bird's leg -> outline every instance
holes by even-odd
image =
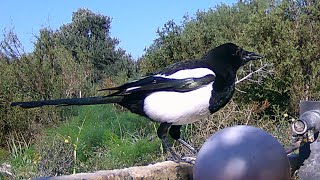
[[[195,156],[197,154],[197,150],[185,141],[183,139],[179,138],[177,141],[186,147],[188,148],[186,149],[189,149]]]
[[[161,123],[158,129],[157,128],[157,133],[158,137],[162,140],[162,143],[165,148],[165,149],[169,151],[174,161],[179,162],[181,158],[174,152],[170,145],[167,141],[167,135],[168,129],[171,125],[171,123]]]
[[[183,145],[188,149],[195,155],[197,154],[197,150],[194,148],[189,144],[181,138],[181,135],[180,128],[183,126],[179,125],[172,125],[169,130],[169,133],[172,138],[176,140]]]

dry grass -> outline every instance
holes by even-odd
[[[199,149],[208,138],[216,132],[223,129],[227,127],[238,125],[248,125],[257,127],[262,129],[273,135],[281,143],[285,146],[287,146],[291,139],[291,133],[290,124],[287,119],[287,118],[282,115],[285,113],[281,113],[274,115],[271,119],[266,116],[259,114],[263,104],[261,105],[253,104],[240,107],[232,100],[228,105],[219,111],[208,117],[204,119],[193,124],[188,125],[182,128],[183,137],[191,144],[195,147]],[[177,144],[176,149],[183,154],[189,154],[188,150],[184,148]]]

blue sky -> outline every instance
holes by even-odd
[[[145,47],[150,46],[156,37],[156,30],[163,27],[164,23],[170,20],[173,20],[178,23],[182,22],[182,17],[187,14],[193,17],[198,10],[208,10],[209,8],[222,3],[230,4],[236,2],[235,0],[189,0],[183,1],[175,0],[119,0],[89,1],[81,0],[73,1],[61,0],[45,1],[36,0],[28,1],[6,0],[1,2],[0,13],[0,40],[2,40],[4,30],[14,28],[14,31],[18,36],[26,51],[30,53],[33,49],[34,36],[38,34],[40,28],[49,27],[53,29],[57,29],[62,25],[71,22],[72,13],[81,8],[87,8],[94,12],[108,16],[112,18],[111,29],[111,36],[120,39],[119,47],[123,48],[135,58],[141,56]]]

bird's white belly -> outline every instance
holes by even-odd
[[[162,122],[172,123],[174,125],[182,125],[192,123],[199,120],[201,118],[206,116],[210,114],[209,107],[209,101],[211,96],[212,84],[211,83],[201,88],[188,92],[173,92],[163,91],[155,92],[146,97],[144,101],[144,110],[145,114],[155,121]]]

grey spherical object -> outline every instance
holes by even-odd
[[[217,132],[208,139],[201,148],[197,156],[193,171],[193,176],[195,180],[290,180],[290,166],[284,147],[273,136],[258,128],[250,126],[236,126],[232,127],[226,128]]]

